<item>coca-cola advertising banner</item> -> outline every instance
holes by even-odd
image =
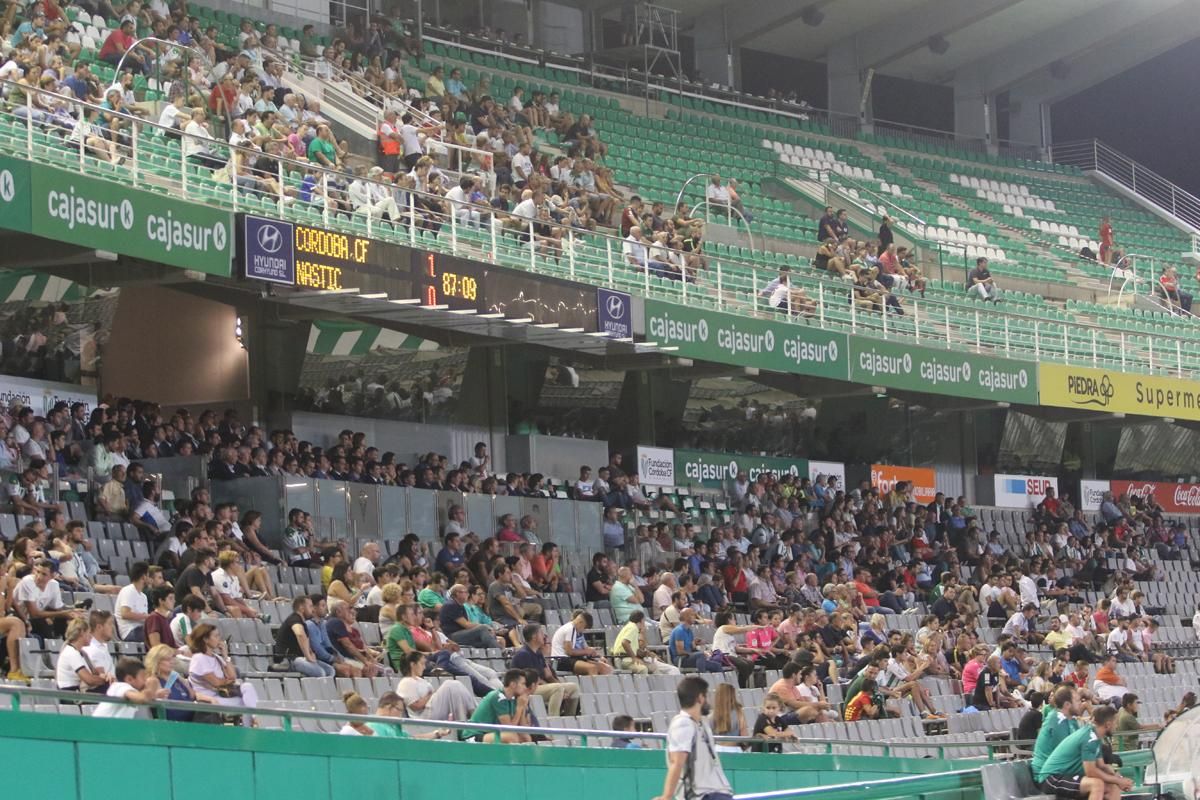
[[[1200,484],[1167,483],[1146,481],[1135,481],[1113,480],[1110,486],[1115,498],[1127,493],[1132,497],[1144,498],[1151,497],[1168,513],[1200,513]]]

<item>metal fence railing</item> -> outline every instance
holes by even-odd
[[[258,213],[577,281],[631,291],[652,298],[878,338],[1039,362],[1048,361],[1181,376],[1200,375],[1200,347],[1192,340],[1163,333],[1134,333],[1125,326],[1069,321],[970,302],[961,284],[945,283],[929,298],[902,294],[905,314],[882,313],[878,306],[867,308],[850,283],[829,273],[796,269],[791,273],[792,287],[805,290],[807,300],[799,305],[791,292],[781,310],[767,307],[763,293],[785,261],[775,257],[703,250],[704,261],[686,269],[688,280],[667,280],[651,262],[654,244],[639,247],[618,236],[582,229],[569,221],[501,213],[485,202],[457,201],[445,196],[450,184],[435,177],[417,176],[418,185],[379,182],[307,161],[276,157],[271,175],[251,169],[262,152],[182,131],[22,85],[25,103],[0,114],[0,151],[26,160],[237,212]],[[104,112],[126,126],[116,139],[79,134],[80,118]],[[108,169],[96,151],[98,138],[113,142],[99,155],[121,154],[126,160],[119,170]],[[354,183],[374,191],[383,205],[360,206],[353,203]],[[208,152],[202,164],[180,142],[201,144]],[[14,83],[0,80],[0,89],[11,90]]]
[[[1082,170],[1098,172],[1169,213],[1190,227],[1193,235],[1200,234],[1200,199],[1157,173],[1097,139],[1054,144],[1051,149],[1051,160],[1055,163],[1077,167]]]

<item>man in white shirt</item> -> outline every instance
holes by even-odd
[[[730,202],[730,195],[728,189],[722,185],[722,180],[720,175],[713,175],[706,189],[706,199],[711,203],[718,206],[728,206]]]
[[[723,772],[711,730],[703,718],[707,700],[708,684],[704,679],[694,676],[682,678],[677,688],[677,695],[681,710],[669,724],[666,755],[667,771],[661,794],[656,800],[673,800],[680,797],[697,798],[727,798],[732,796],[732,787]]]
[[[364,214],[372,218],[379,219],[386,215],[389,220],[396,221],[401,217],[400,211],[393,194],[386,188],[376,183],[382,180],[383,168],[375,165],[367,170],[364,178],[361,168],[358,177],[349,184],[348,191],[355,214]]]
[[[1040,607],[1040,599],[1038,593],[1036,582],[1033,577],[1027,574],[1022,571],[1018,571],[1018,589],[1021,603],[1023,606],[1032,604]]]
[[[576,500],[596,500],[595,483],[591,476],[591,468],[587,466],[581,466],[579,479],[577,481],[574,488],[574,495]],[[1200,616],[1200,610],[1196,613]]]
[[[370,541],[363,545],[360,556],[354,562],[352,566],[352,572],[360,576],[364,575],[368,576],[372,576],[381,554],[380,547],[378,543]]]
[[[520,147],[518,151],[512,158],[512,171],[514,183],[520,188],[524,188],[533,174],[533,163],[530,155],[531,151],[531,147],[529,143],[525,141]]]
[[[113,659],[109,649],[109,644],[115,637],[115,617],[111,613],[104,611],[91,611],[89,617],[89,626],[91,634],[91,642],[82,648],[81,652],[87,656],[95,670],[109,674],[114,674],[115,668]]]
[[[629,265],[642,269],[646,269],[648,265],[648,251],[642,239],[642,231],[639,226],[635,226],[630,229],[630,234],[624,241],[622,248],[623,256]]]
[[[121,719],[150,718],[150,710],[133,704],[147,704],[156,699],[166,699],[169,695],[169,690],[160,687],[156,692],[152,693],[146,690],[147,677],[145,668],[139,660],[131,658],[123,658],[116,666],[114,683],[110,684],[106,692],[107,697],[123,699],[126,703],[99,703],[91,715],[95,718],[117,718]]]
[[[406,167],[410,170],[414,168],[424,152],[420,137],[420,131],[414,123],[414,116],[410,113],[405,113],[401,118],[401,126],[398,131],[400,136],[403,161]],[[440,129],[440,125],[435,128],[427,129],[428,132]]]
[[[1010,636],[1019,643],[1042,641],[1042,635],[1032,631],[1030,627],[1033,619],[1038,615],[1037,606],[1032,604],[1025,604],[1022,609],[1011,616],[1004,626],[1002,633]]]
[[[223,166],[224,162],[209,152],[206,141],[213,139],[206,125],[207,113],[203,108],[197,108],[192,111],[191,119],[184,128],[184,135],[181,146],[184,157],[193,162],[207,167],[211,169],[217,169]]]
[[[144,642],[144,623],[149,613],[147,597],[144,593],[149,568],[149,564],[143,561],[138,561],[131,565],[129,577],[131,582],[119,591],[115,604],[118,634],[123,641]]]
[[[660,618],[666,608],[672,604],[672,596],[678,589],[677,579],[674,573],[669,571],[664,571],[660,576],[660,584],[653,594],[652,605],[652,613],[654,617]]]
[[[511,213],[520,229],[527,235],[530,221],[535,220],[538,215],[538,208],[541,202],[540,191],[536,193],[532,190],[526,189],[521,194],[522,199],[513,209]]]
[[[143,486],[143,499],[132,512],[132,521],[142,529],[149,529],[160,534],[165,534],[171,531],[171,525],[167,516],[158,505],[160,490],[153,481],[146,481]]]
[[[458,184],[449,190],[444,197],[451,203],[457,224],[466,226],[479,227],[481,219],[480,211],[470,204],[470,196],[476,185],[477,180],[469,176],[462,176]]]
[[[35,563],[31,572],[19,581],[13,595],[13,601],[27,622],[32,634],[45,638],[63,639],[69,619],[83,616],[83,611],[64,608],[59,582],[52,578],[53,564],[48,560],[40,560]]]

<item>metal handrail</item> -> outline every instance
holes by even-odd
[[[431,720],[409,717],[402,718],[337,712],[274,708],[267,706],[254,707],[157,699],[147,703],[134,703],[125,699],[84,692],[0,684],[0,696],[8,695],[11,711],[25,711],[21,707],[22,698],[40,698],[48,701],[95,705],[106,703],[142,708],[228,715],[243,715],[277,717],[282,718],[283,731],[294,731],[293,719],[309,719],[335,722],[354,721],[391,724],[401,728],[410,725],[419,727],[494,732],[513,732],[546,736],[580,737],[582,746],[587,746],[587,739],[630,738],[665,743],[669,737],[667,733],[605,730],[583,728],[535,727],[460,721]],[[829,753],[836,746],[877,748],[885,751],[880,755],[887,756],[891,749],[930,749],[943,753],[947,749],[987,748],[990,757],[994,748],[1033,747],[1033,740],[1000,740],[968,742],[882,742],[870,740],[834,740],[810,738],[800,738],[790,742],[803,746],[824,746]],[[759,737],[714,736],[714,740],[722,744],[764,746],[769,743]]]
[[[827,312],[845,315],[836,329],[876,336],[901,338],[950,350],[959,349],[1013,356],[1014,346],[1009,323],[1026,325],[1034,330],[1033,353],[1017,353],[1017,357],[1034,361],[1042,360],[1047,325],[1052,327],[1056,350],[1060,345],[1067,362],[1099,364],[1097,341],[1120,338],[1120,370],[1169,370],[1179,375],[1200,373],[1200,354],[1182,340],[1160,339],[1143,343],[1123,327],[1079,323],[1065,324],[1029,314],[989,309],[986,314],[976,309],[972,326],[963,304],[935,299],[911,299],[913,318],[920,318],[925,334],[918,325],[911,334],[897,334],[893,324],[889,331],[888,316],[855,311],[849,284],[816,273],[801,277],[815,284],[821,325],[826,326]],[[688,294],[713,296],[719,310],[769,314],[759,307],[758,290],[776,276],[778,267],[721,256],[706,277],[706,285],[691,285],[685,280],[677,283],[678,301],[688,304]],[[569,230],[563,249],[573,279],[578,275],[578,236],[590,236],[598,249],[585,279],[616,286],[617,270],[628,271],[622,255],[624,240],[616,235]],[[407,193],[410,217],[417,196],[447,203],[444,197],[376,182],[305,161],[275,156],[279,167],[279,194],[273,198],[282,217],[289,209],[283,191],[285,170],[313,171],[325,188],[333,181],[356,180]],[[17,127],[25,129],[26,157],[35,157],[32,95],[43,95],[69,107],[113,113],[107,109],[40,89],[22,86],[27,98],[27,119]],[[440,218],[450,227],[450,240],[420,241],[421,246],[474,258],[480,257],[479,248],[456,237],[457,217],[452,213]],[[419,246],[415,225],[401,233],[366,216],[366,234]],[[540,253],[533,236],[529,237],[529,266],[535,272],[562,269],[560,255]],[[490,251],[485,249],[482,257],[497,260],[500,235],[496,212],[490,205],[462,203],[454,208],[468,206],[491,215]],[[204,137],[193,137],[242,158],[260,156],[259,151]],[[245,210],[244,191],[235,180],[229,183],[229,205],[234,212]],[[138,136],[132,136],[131,170],[135,183],[146,176],[139,159]],[[322,204],[322,224],[355,231]],[[134,128],[169,130],[129,114],[121,115]],[[166,187],[178,185],[188,194],[189,170],[180,150],[183,167],[178,184],[168,180]],[[648,269],[637,274],[648,295],[653,293]],[[78,146],[80,171],[88,163],[82,136]],[[173,136],[190,137],[177,129],[169,129]],[[0,81],[0,87],[14,87],[14,81]]]
[[[1159,174],[1098,139],[1053,144],[1050,157],[1053,162],[1099,172],[1167,212],[1186,225],[1192,234],[1200,233],[1200,199]]]
[[[322,58],[294,54],[290,56],[277,51],[270,51],[286,64],[299,65],[301,73],[337,89],[337,83],[345,83],[351,86],[351,94],[373,109],[372,125],[376,128],[387,110],[410,113],[420,123],[430,125],[444,124],[427,113],[422,111],[403,97],[387,92],[355,75],[344,70],[340,66],[327,62]],[[452,142],[444,139],[444,129],[435,137],[439,146],[468,155],[493,156],[490,152]],[[328,67],[334,78],[327,80],[316,72],[315,66],[319,61]],[[494,171],[489,173],[489,185],[495,186]],[[377,103],[372,100],[372,96],[382,97],[381,102]]]
[[[689,212],[689,218],[693,218],[696,210],[703,206],[705,210],[705,216],[706,222],[711,222],[710,208],[716,208],[720,214],[721,210],[726,214],[727,224],[732,222],[732,215],[736,214],[746,228],[746,233],[749,240],[750,248],[752,255],[757,251],[750,223],[743,212],[730,204],[711,201],[706,198],[692,206]]]

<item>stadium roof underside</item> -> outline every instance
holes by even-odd
[[[668,0],[657,0],[656,4],[677,10],[680,32],[695,36],[698,46],[719,39],[734,48],[745,47],[797,58],[832,63],[831,53],[837,53],[837,69],[854,66],[861,74],[872,68],[881,74],[939,84],[963,83],[986,95],[1016,89],[1028,99],[1051,104],[1200,36],[1200,16],[1193,0],[993,0]],[[601,13],[622,5],[611,0],[576,0],[576,5]]]

